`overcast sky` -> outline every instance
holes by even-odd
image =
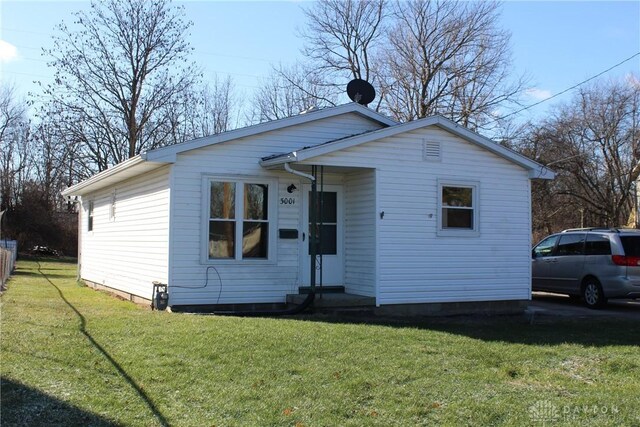
[[[640,1],[598,2],[509,1],[502,4],[502,26],[511,32],[515,75],[526,73],[531,77],[531,86],[526,103],[531,104],[564,90],[640,52]],[[249,100],[252,92],[268,72],[271,64],[292,63],[298,57],[302,43],[295,30],[305,25],[301,9],[309,4],[303,1],[273,2],[258,1],[251,2],[188,1],[179,3],[185,6],[188,19],[194,22],[190,40],[195,50],[193,60],[204,69],[206,78],[231,76],[241,96]],[[72,12],[89,7],[87,1],[57,1],[1,0],[0,5],[0,81],[15,84],[21,93],[38,90],[33,80],[49,82],[53,73],[46,65],[46,58],[41,56],[41,47],[51,47],[51,36],[54,26],[64,20],[68,23],[72,21]],[[633,73],[640,74],[640,55],[605,74],[606,78],[623,78]],[[522,113],[521,119],[544,114],[554,103],[568,99],[569,94]]]

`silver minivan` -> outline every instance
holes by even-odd
[[[598,308],[603,306],[609,298],[640,298],[640,230],[630,229],[611,229],[589,228],[587,229],[572,229],[548,236],[535,246],[532,251],[532,290],[566,294],[576,299],[581,298],[589,308]]]

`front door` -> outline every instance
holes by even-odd
[[[343,285],[344,270],[343,265],[343,228],[344,222],[342,186],[336,185],[324,185],[322,193],[318,189],[318,201],[322,195],[321,214],[322,222],[318,217],[318,223],[323,222],[320,231],[322,236],[318,254],[322,253],[322,284],[326,286],[337,285]],[[310,286],[310,273],[311,263],[309,239],[310,217],[311,185],[305,185],[303,191],[303,237],[301,254],[303,254],[301,283],[306,286]],[[321,276],[319,259],[316,270],[316,284],[320,284]]]

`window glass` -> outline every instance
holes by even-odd
[[[244,189],[244,219],[263,220],[267,220],[268,210],[268,186],[264,184],[245,184]]]
[[[558,256],[584,255],[584,246],[585,234],[581,233],[578,234],[563,234],[560,238],[556,251],[555,255]]]
[[[640,236],[621,236],[620,239],[623,246],[624,250],[626,256],[640,257]]]
[[[94,203],[91,201],[88,206],[88,231],[92,231],[93,230],[94,212]]]
[[[468,210],[444,208],[442,210],[442,228],[462,228],[473,229],[473,210]]]
[[[268,185],[262,184],[246,183],[244,186],[244,194],[243,209],[244,213],[242,251],[242,258],[268,258],[268,234],[269,229],[268,222]]]
[[[334,224],[332,225],[323,224],[320,230],[321,236],[321,242],[320,246],[319,253],[325,255],[337,255],[337,225]]]
[[[317,194],[320,198],[319,203],[321,207],[321,212],[318,218],[318,222],[327,223],[337,223],[337,192],[322,192]]]
[[[209,258],[235,258],[236,225],[235,216],[235,183],[231,182],[210,182],[210,207],[209,230],[209,243],[208,254]]]
[[[317,254],[328,255],[337,255],[337,192],[326,192],[318,192],[320,210],[317,219],[318,223],[317,228],[319,243]],[[312,208],[311,199],[309,195],[309,213]],[[309,239],[309,253],[311,253],[311,239]],[[312,227],[309,223],[309,230],[312,231]]]
[[[552,255],[553,250],[558,238],[557,234],[549,237],[545,239],[536,246],[533,251],[535,257],[543,257]]]
[[[208,259],[231,259],[268,258],[269,234],[269,221],[268,212],[269,208],[268,185],[253,183],[210,181],[209,234]]]
[[[234,258],[235,254],[235,221],[210,221],[209,226],[209,258]]]
[[[245,221],[243,224],[243,233],[242,252],[243,258],[267,258],[268,254],[268,223],[264,222],[253,222]]]
[[[609,239],[604,235],[594,234],[588,233],[585,246],[585,251],[586,255],[611,255],[611,247]]]
[[[443,187],[442,192],[442,202],[443,206],[462,207],[472,207],[472,188],[460,187]]]
[[[210,218],[221,219],[231,219],[235,218],[235,183],[231,182],[211,182],[211,189]]]
[[[109,217],[111,221],[115,221],[116,209],[116,190],[113,190],[111,197],[111,200],[109,212]]]
[[[443,186],[442,191],[441,224],[443,229],[473,229],[474,227],[473,187],[463,187]]]

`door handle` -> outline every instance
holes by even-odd
[[[302,236],[302,240],[304,243],[306,235],[303,231]]]

